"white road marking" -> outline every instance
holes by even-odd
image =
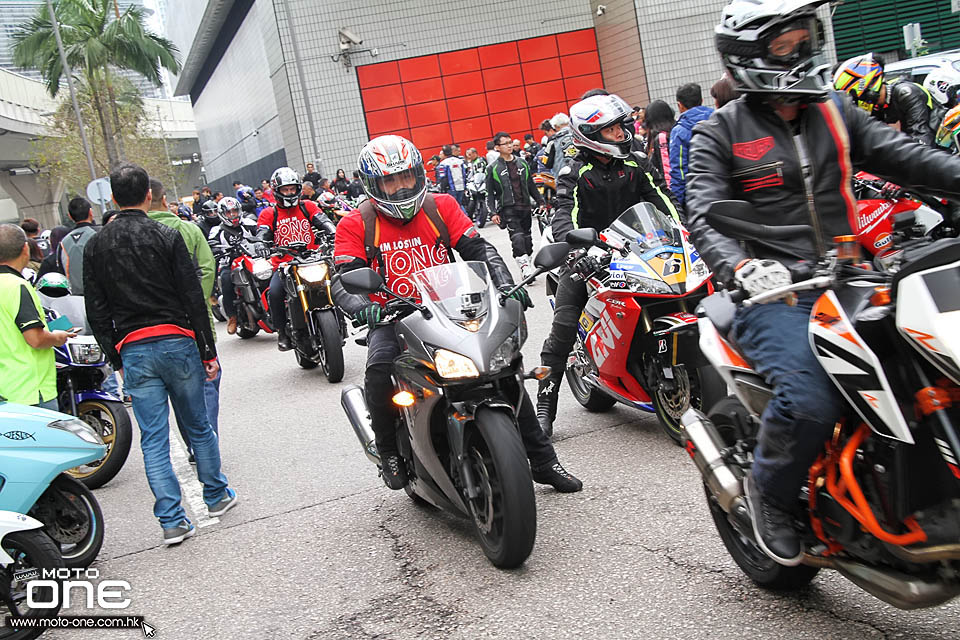
[[[195,468],[189,463],[186,448],[182,441],[174,419],[170,419],[170,453],[174,471],[180,483],[182,495],[194,517],[193,522],[199,529],[219,522],[219,518],[209,516],[208,509],[203,499],[203,487],[197,478]]]

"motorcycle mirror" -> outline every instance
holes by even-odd
[[[566,236],[565,240],[572,248],[587,248],[595,245],[597,241],[598,237],[597,231],[592,228],[582,228],[569,232]]]
[[[545,245],[539,250],[534,258],[534,265],[539,269],[546,271],[556,268],[562,264],[572,249],[570,244],[566,242],[558,242]]]
[[[383,287],[384,283],[383,278],[371,268],[361,268],[346,272],[340,276],[341,283],[347,292],[353,294],[368,294],[377,292]]]

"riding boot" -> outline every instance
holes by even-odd
[[[556,418],[560,383],[561,376],[555,375],[551,375],[540,381],[537,396],[537,418],[543,432],[550,438],[553,432],[553,424]]]
[[[286,330],[286,326],[281,326],[277,331],[278,340],[277,344],[279,351],[289,351],[292,347],[290,338]]]

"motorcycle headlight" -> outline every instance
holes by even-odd
[[[444,349],[437,349],[433,356],[435,365],[438,373],[441,377],[449,379],[466,378],[472,378],[480,376],[478,370],[472,359],[457,353]]]
[[[504,341],[494,352],[491,356],[489,363],[489,369],[492,371],[498,371],[510,365],[519,350],[521,342],[521,331],[519,327],[511,336],[507,337]]]
[[[78,364],[95,364],[103,361],[103,353],[98,343],[68,343],[71,359]]]
[[[273,273],[273,268],[271,262],[263,258],[258,258],[253,261],[252,268],[254,277],[260,280],[266,280],[271,278]]]
[[[69,419],[53,421],[47,424],[48,427],[68,432],[91,444],[100,445],[105,444],[99,434],[87,423],[77,418],[71,418]]]
[[[318,263],[298,267],[297,272],[302,282],[306,284],[318,285],[324,283],[327,278],[328,268],[325,263]]]
[[[631,284],[632,289],[635,291],[657,294],[671,294],[673,292],[669,285],[661,281],[648,277],[635,274],[631,274],[628,280]]]

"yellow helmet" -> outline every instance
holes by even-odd
[[[947,112],[936,134],[935,138],[937,145],[945,148],[949,148],[954,145],[958,131],[960,131],[960,104]]]
[[[884,73],[882,62],[874,57],[872,52],[864,55],[852,58],[841,64],[833,76],[833,86],[836,91],[849,93],[859,108],[871,113],[878,111],[883,107],[879,103],[880,93],[883,85]]]

